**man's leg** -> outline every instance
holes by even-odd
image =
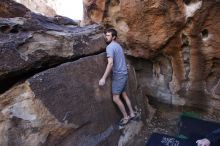
[[[134,111],[131,104],[130,100],[126,92],[124,92],[126,91],[122,92],[122,95],[129,109],[130,113],[130,117],[134,117],[135,116]]]
[[[121,112],[122,112],[123,116],[124,119],[128,119],[129,118],[127,113],[125,109],[125,107],[120,98],[120,95],[113,95],[113,100],[117,105]]]

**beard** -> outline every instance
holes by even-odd
[[[112,41],[113,40],[108,40],[110,41],[106,40],[106,43],[107,45],[111,43]]]

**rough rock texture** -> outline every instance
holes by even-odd
[[[172,70],[170,61],[165,57],[164,56],[160,56],[157,58],[157,62],[154,63],[150,61],[143,59],[139,59],[131,57],[127,58],[135,69],[135,71],[137,74],[137,79],[139,84],[142,89],[143,93],[146,97],[146,99],[149,95],[152,98],[162,102],[169,103],[170,103],[172,99],[170,98],[172,95],[170,91],[169,90],[169,81],[171,81],[172,75]]]
[[[101,23],[103,19],[104,14],[105,6],[106,1],[104,0],[83,0],[83,18],[82,25],[92,24],[93,23]]]
[[[5,19],[1,18],[1,22],[0,22],[2,33],[0,34],[1,38],[1,54],[0,74],[0,78],[4,78],[4,76],[8,74],[26,70],[27,71],[31,69],[42,68],[43,64],[50,65],[56,64],[58,60],[62,61],[70,59],[78,58],[78,57],[96,53],[104,50],[105,42],[99,27],[100,26],[90,26],[83,28],[79,28],[77,27],[73,29],[67,28],[57,25],[53,23],[51,25],[46,22],[39,22],[38,19],[35,22],[35,28],[31,26],[35,21],[28,21],[24,18],[17,18]],[[94,47],[89,47],[92,45]]]
[[[143,123],[139,121],[140,122],[136,121],[132,121],[127,125],[126,126],[124,130],[125,131],[120,137],[118,144],[118,146],[126,146],[130,144],[131,143],[133,142],[131,141],[136,139],[134,137],[138,134],[139,134],[141,130],[143,127]]]
[[[102,29],[99,25],[91,25],[84,27],[72,26],[65,26],[69,21],[60,17],[50,18],[34,13],[21,5],[10,0],[0,2],[1,7],[0,10],[6,16],[0,18],[0,89],[1,93],[0,98],[0,114],[1,118],[0,125],[0,145],[9,146],[13,145],[20,146],[70,146],[74,145],[85,146],[95,146],[124,145],[130,141],[140,130],[149,114],[152,110],[148,104],[147,98],[143,98],[142,90],[138,86],[135,70],[132,65],[129,65],[129,94],[133,106],[141,113],[141,118],[144,121],[127,128],[130,129],[134,128],[136,133],[128,132],[125,137],[121,137],[117,125],[117,124],[122,115],[112,101],[111,88],[111,83],[109,78],[105,87],[99,87],[98,82],[104,72],[106,65],[106,54],[102,53],[105,47],[105,43],[103,38]],[[11,7],[17,10],[15,13]],[[57,21],[59,19],[64,21]]]
[[[0,84],[4,83],[6,85],[0,87],[1,92],[5,90],[7,86],[17,81],[19,77],[23,76],[25,74],[59,64],[66,61],[76,59],[80,57],[98,53],[104,51],[105,43],[102,33],[102,28],[97,25],[93,25],[82,28],[77,26],[66,26],[62,25],[57,21],[55,21],[59,19],[48,18],[44,16],[33,13],[26,9],[22,6],[12,1],[6,1],[8,2],[1,1],[0,4],[6,8],[11,7],[18,11],[10,11],[14,9],[0,9],[0,14],[5,13],[5,17],[17,17],[15,18],[0,18],[0,63]],[[22,9],[19,7],[23,7]]]
[[[20,4],[13,2],[15,1],[9,0],[1,0],[0,3],[0,17],[6,18],[13,17],[22,17],[28,12],[29,12],[31,11],[24,6]]]
[[[135,1],[129,0],[114,0],[106,2],[106,6],[100,3],[100,7],[105,8],[105,6],[107,10],[104,20],[103,18],[103,22],[107,27],[114,26],[118,30],[120,35],[120,39],[124,41],[128,46],[129,50],[126,52],[133,56],[145,58],[153,57],[158,54],[159,51],[170,39],[184,24],[185,18],[183,14],[183,5],[181,5],[181,1],[167,1],[163,0],[157,1],[145,1],[139,0]],[[91,20],[97,22],[95,18],[97,18],[95,14],[94,16],[90,16]]]
[[[170,83],[170,87],[172,94],[184,98],[187,105],[193,105],[197,107],[200,107],[211,110],[215,109],[219,110],[219,101],[216,99],[219,99],[219,92],[218,83],[220,79],[219,73],[219,63],[220,53],[218,47],[219,43],[219,35],[218,30],[220,27],[220,23],[217,19],[220,17],[220,13],[217,11],[220,7],[220,3],[213,1],[203,1],[203,5],[194,16],[188,20],[185,28],[175,36],[175,38],[168,44],[164,50],[165,54],[170,55],[173,71],[172,80]]]
[[[220,76],[219,71],[219,63],[220,53],[218,48],[219,44],[220,13],[219,12],[220,2],[216,0],[211,1],[205,0],[198,0],[184,1],[180,0],[170,1],[161,0],[157,1],[153,0],[138,0],[134,1],[128,0],[114,0],[110,1],[106,1],[105,5],[100,4],[99,7],[105,8],[104,15],[102,23],[107,27],[113,27],[117,29],[119,33],[119,38],[127,47],[127,54],[136,58],[137,59],[131,59],[137,72],[138,79],[145,95],[150,97],[152,100],[156,100],[171,104],[192,106],[212,111],[219,111]],[[91,21],[95,21],[95,15],[91,16],[90,15]],[[144,58],[142,60],[137,58]]]
[[[52,17],[56,15],[55,6],[56,6],[54,1],[52,0],[45,0],[47,1],[43,0],[14,0],[19,3],[20,3],[28,8],[32,11],[38,13],[44,14],[44,15]]]
[[[100,32],[101,28],[95,25],[82,28],[74,26],[63,26],[67,23],[60,22],[53,18],[48,18],[33,13],[24,7],[13,2],[2,0],[0,4],[0,36],[1,40],[0,55],[0,84],[10,81],[14,78],[25,78],[26,82],[17,85],[0,96],[1,120],[0,130],[2,134],[0,139],[1,145],[48,145],[94,145],[117,145],[119,135],[112,124],[119,119],[119,113],[112,102],[110,92],[110,82],[103,88],[98,87],[98,81],[104,71],[106,61],[102,55],[94,55],[103,51],[104,42]],[[146,120],[146,114],[151,118],[154,111],[147,103],[148,99],[176,105],[190,106],[214,112],[220,113],[220,52],[218,47],[220,38],[219,34],[220,22],[220,2],[216,0],[167,0],[134,0],[113,0],[109,1],[89,0],[84,0],[84,24],[101,23],[106,27],[115,27],[119,33],[119,39],[125,46],[127,55],[132,56],[128,58],[130,68],[129,85],[131,99],[142,111],[142,119]],[[133,137],[132,133],[127,133],[118,143],[124,145],[124,140]],[[93,56],[75,61],[75,60],[89,55]],[[40,73],[36,73],[51,67],[55,67]],[[60,64],[69,61],[69,63],[61,65]]]
[[[55,68],[50,69],[35,75],[22,84],[16,86],[2,95],[0,96],[1,124],[0,123],[1,138],[0,145],[34,146],[43,145],[57,145],[61,146],[78,145],[82,146],[113,145],[117,145],[118,140],[120,135],[115,124],[119,118],[119,112],[112,102],[111,91],[111,83],[109,78],[106,84],[103,88],[98,86],[98,81],[105,69],[106,63],[105,54],[92,56],[83,58],[76,61],[63,64]],[[145,111],[144,99],[139,96],[135,96],[131,95],[132,103],[139,108],[142,107],[143,116]],[[135,80],[129,82],[129,88],[135,89]],[[135,74],[130,74],[132,79]]]

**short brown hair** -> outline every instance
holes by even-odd
[[[115,36],[116,39],[117,37],[117,31],[115,29],[111,28],[109,29],[107,29],[105,33],[110,32],[112,35],[113,38]]]

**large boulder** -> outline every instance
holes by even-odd
[[[1,122],[0,124],[1,138],[0,145],[34,146],[43,145],[58,145],[63,146],[78,145],[82,146],[117,145],[120,134],[115,123],[120,119],[121,114],[117,108],[113,103],[111,93],[111,85],[110,78],[108,78],[106,85],[102,87],[98,86],[98,82],[105,70],[106,64],[106,59],[105,54],[98,55],[82,58],[76,61],[63,64],[54,68],[49,69],[33,76],[23,83],[14,87],[2,95],[0,97]],[[141,110],[144,118],[146,118],[145,113],[146,109],[143,96],[137,94],[137,86],[134,72],[130,68],[129,81],[129,88],[134,94],[129,94],[132,100],[132,104]]]
[[[24,76],[29,76],[44,69],[68,61],[77,59],[81,57],[99,53],[100,52],[104,51],[105,43],[101,26],[97,25],[92,25],[82,28],[78,26],[69,26],[61,25],[54,19],[49,18],[41,15],[32,13],[29,10],[24,17],[8,18],[0,18],[0,39],[0,84],[4,83],[4,86],[0,86],[0,92],[4,91],[14,83]],[[1,1],[0,4],[4,4]]]
[[[26,7],[21,4],[19,4],[15,2],[12,0],[1,0],[0,3],[0,17],[7,18],[22,17],[23,17],[27,14],[26,13],[30,12],[30,10],[26,8]]]
[[[219,32],[220,24],[219,20],[220,14],[218,10],[220,6],[220,1],[196,0],[189,1],[183,0],[168,1],[162,0],[157,1],[153,0],[138,0],[134,1],[122,0],[113,0],[111,1],[106,1],[104,16],[102,22],[106,27],[113,27],[119,31],[119,40],[126,45],[126,52],[128,55],[136,58],[131,60],[137,73],[139,82],[144,94],[154,100],[171,104],[191,106],[211,111],[219,111],[219,84],[220,80],[219,71],[219,61],[220,55],[218,49],[219,43]],[[90,16],[91,22],[96,20]],[[103,7],[101,2],[98,6]],[[145,60],[140,60],[139,58],[143,58]]]

